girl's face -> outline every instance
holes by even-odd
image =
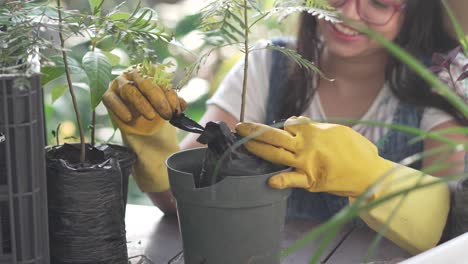
[[[343,58],[352,58],[370,55],[376,52],[380,52],[384,49],[379,43],[360,33],[344,23],[334,24],[321,19],[318,22],[318,29],[322,36],[328,52]],[[369,12],[364,10],[370,10],[371,7],[374,13],[380,11],[385,12],[383,8],[388,8],[402,4],[403,0],[350,0],[346,1],[328,0],[331,2],[342,2],[342,5],[336,7],[340,12],[343,17],[350,19],[367,26],[382,35],[387,39],[392,41],[396,38],[400,31],[401,26],[404,19],[403,11],[398,11],[392,12],[393,16],[384,24],[381,23],[377,24],[367,22],[365,18],[367,15],[363,12]],[[364,5],[375,5],[366,9]],[[390,5],[386,7],[381,4],[387,4]],[[375,13],[378,17],[378,13]]]

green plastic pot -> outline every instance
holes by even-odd
[[[205,151],[205,148],[178,152],[168,158],[167,164],[171,189],[177,202],[178,216],[183,245],[185,264],[231,264],[271,264],[280,263],[280,256],[281,244],[287,201],[291,190],[277,190],[269,188],[267,184],[267,179],[277,173],[251,176],[228,176],[221,181],[209,187],[199,188],[195,187],[193,175],[200,172]]]

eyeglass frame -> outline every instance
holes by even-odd
[[[395,14],[400,12],[406,8],[406,3],[400,4],[392,3],[388,3],[393,9],[393,13],[385,23],[377,23],[370,21],[369,21],[362,16],[360,10],[360,5],[361,0],[355,0],[356,8],[358,14],[361,19],[367,23],[372,25],[383,26],[387,24],[395,15]],[[342,0],[344,1],[340,4],[336,6],[332,5],[334,8],[338,8],[343,6],[348,2],[351,0]]]

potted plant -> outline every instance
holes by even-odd
[[[208,145],[207,149],[197,149],[178,152],[169,157],[166,163],[168,168],[171,190],[177,201],[177,209],[183,244],[185,263],[280,263],[281,233],[283,227],[289,190],[275,190],[267,187],[267,178],[286,168],[276,166],[255,158],[242,149],[242,143],[246,141],[231,133],[227,127],[210,121],[197,141]],[[251,28],[262,19],[273,13],[280,13],[280,8],[267,12],[262,12],[256,1],[239,0],[235,1],[213,1],[202,10],[201,27],[216,46],[207,53],[203,54],[189,70],[189,77],[192,70],[196,71],[213,50],[229,45],[239,45],[241,51],[245,54],[244,65],[243,95],[245,94],[249,59],[249,53],[253,50],[249,37]],[[267,47],[284,54],[308,70],[316,70],[315,66],[290,49],[271,45]],[[326,3],[317,3],[317,11],[329,12]],[[242,97],[240,121],[244,121],[245,111],[244,96]],[[253,18],[250,13],[253,10],[259,11]]]
[[[66,144],[47,147],[47,171],[49,194],[49,211],[51,250],[51,260],[56,263],[127,263],[127,258],[124,216],[126,201],[128,178],[136,155],[126,147],[107,144],[96,146],[94,137],[95,115],[94,111],[113,77],[112,70],[117,68],[119,58],[109,52],[118,42],[128,45],[131,55],[145,54],[147,41],[168,41],[172,38],[157,28],[154,11],[138,5],[132,13],[123,12],[121,9],[125,2],[120,4],[105,15],[102,9],[105,0],[89,0],[90,12],[64,11],[60,4],[60,0],[56,2],[56,16],[50,16],[50,23],[57,30],[61,53],[50,58],[55,63],[42,69],[44,76],[44,85],[51,89],[55,98],[62,96],[68,89],[70,93],[80,134],[80,144]],[[89,86],[92,117],[90,144],[86,144],[85,132],[74,89],[83,83]],[[72,36],[83,36],[87,41],[73,47],[66,47],[65,40]]]
[[[42,20],[41,12],[44,1],[1,1],[0,6],[0,70],[0,199],[0,235],[1,239],[0,254],[0,259],[9,263],[49,263],[49,255],[45,161],[44,118],[42,92],[40,81],[39,66],[40,48],[50,47],[49,42],[38,35]]]

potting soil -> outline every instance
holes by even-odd
[[[243,145],[244,140],[238,135],[231,132],[227,125],[223,122],[209,122],[205,127],[204,131],[197,141],[208,146],[204,159],[202,169],[199,175],[195,178],[195,183],[198,188],[209,186],[218,182],[228,176],[245,176],[266,174],[283,169],[286,167],[271,163],[249,153]]]
[[[174,126],[188,132],[201,134],[197,141],[208,146],[204,159],[202,169],[200,173],[195,175],[195,184],[197,188],[209,186],[219,182],[227,176],[245,176],[266,174],[286,168],[284,166],[276,165],[250,154],[243,145],[242,137],[232,132],[225,123],[220,121],[208,122],[205,127],[202,126],[182,113],[182,114],[173,117],[169,122]]]

